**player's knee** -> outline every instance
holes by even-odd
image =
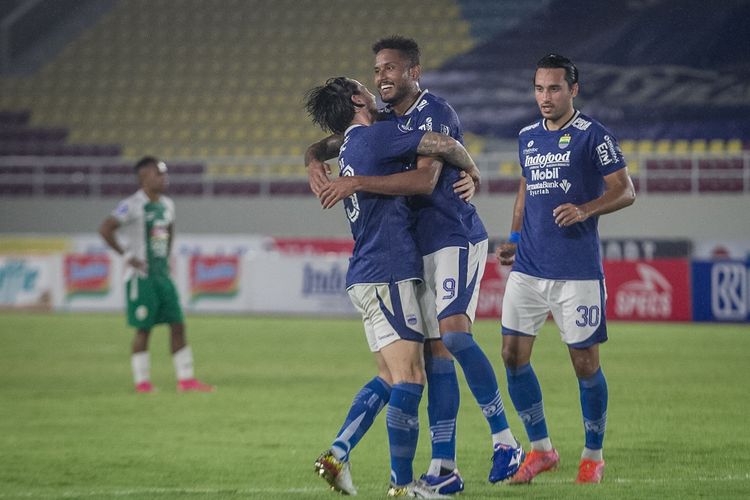
[[[476,345],[472,335],[467,333],[449,332],[442,336],[443,343],[449,352],[454,355],[459,352]]]
[[[514,370],[518,368],[523,365],[528,363],[528,359],[524,359],[516,345],[504,345],[502,349],[502,356],[503,362],[506,368],[510,370]]]

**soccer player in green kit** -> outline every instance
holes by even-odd
[[[192,351],[186,340],[183,315],[177,291],[170,276],[169,262],[175,214],[174,205],[171,199],[163,195],[167,185],[167,165],[156,158],[148,156],[136,162],[135,171],[141,187],[137,192],[120,202],[117,207],[102,223],[99,232],[107,244],[117,253],[123,256],[126,268],[125,280],[128,324],[136,329],[132,350],[131,362],[136,392],[147,393],[155,390],[150,380],[150,360],[148,350],[148,341],[152,327],[157,324],[167,323],[170,327],[172,357],[178,381],[177,390],[181,392],[193,391],[204,392],[214,391],[214,387],[201,382],[194,377]],[[121,229],[127,241],[127,246],[121,245],[115,235]]]

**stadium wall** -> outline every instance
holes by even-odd
[[[177,232],[215,234],[261,234],[273,236],[345,237],[349,235],[349,230],[340,208],[323,213],[313,196],[295,197],[265,197],[253,199],[216,199],[177,198]],[[679,196],[643,195],[638,198],[634,206],[617,213],[603,217],[600,222],[601,236],[613,238],[621,237],[684,238],[695,240],[745,237],[750,234],[750,197],[731,195],[685,195]],[[7,199],[0,199],[0,233],[75,233],[96,231],[102,220],[116,205],[117,199]],[[511,196],[478,196],[474,199],[491,237],[502,237],[508,231],[514,198]]]

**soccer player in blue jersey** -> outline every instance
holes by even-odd
[[[487,233],[474,207],[454,190],[460,190],[461,171],[448,162],[440,171],[435,190],[428,195],[404,191],[400,194],[412,194],[410,205],[416,216],[416,238],[424,263],[425,282],[420,296],[426,323],[425,361],[428,385],[428,409],[432,442],[432,458],[428,471],[421,478],[438,493],[456,493],[463,490],[463,481],[456,467],[456,419],[459,403],[458,383],[452,357],[459,361],[468,384],[490,427],[493,445],[493,458],[489,478],[491,482],[502,481],[516,472],[523,457],[521,446],[510,432],[493,367],[470,333],[487,256]],[[414,40],[398,36],[378,40],[373,46],[375,57],[375,83],[386,106],[379,118],[396,122],[404,129],[435,131],[462,141],[462,129],[455,111],[442,99],[419,87],[421,71],[419,47]],[[340,178],[331,183],[325,178],[322,161],[336,155],[336,138],[328,138],[311,147],[306,158],[313,191],[320,196],[325,208],[355,192],[389,193],[376,184],[383,180]],[[409,189],[409,181],[397,174],[389,177],[400,179],[404,189]]]
[[[388,403],[387,420],[391,460],[391,485],[387,496],[416,496],[424,498],[441,498],[422,480],[414,481],[412,465],[418,439],[418,408],[425,381],[423,356],[424,322],[418,298],[418,286],[422,276],[422,262],[413,231],[413,214],[403,196],[387,196],[360,192],[351,194],[344,201],[346,215],[350,224],[355,243],[347,274],[347,289],[354,305],[362,315],[368,344],[376,359],[379,374],[365,385],[355,397],[344,423],[329,449],[316,460],[315,469],[335,491],[356,495],[349,468],[349,455],[384,405]],[[374,97],[362,84],[339,76],[308,92],[306,107],[313,120],[324,129],[343,136],[338,162],[341,176],[383,176],[397,173],[408,178],[418,191],[428,194],[434,189],[441,165],[428,159],[432,165],[400,174],[419,155],[437,155],[468,170],[477,170],[473,161],[460,143],[449,137],[433,132],[409,129],[394,121],[373,122],[377,110]],[[385,190],[399,190],[399,182],[385,181]]]
[[[496,251],[502,265],[513,264],[506,286],[502,309],[503,359],[506,367],[510,397],[525,426],[532,448],[518,471],[510,480],[511,485],[529,483],[537,474],[558,466],[559,457],[548,436],[540,386],[530,362],[534,339],[551,311],[568,350],[579,384],[585,436],[585,444],[576,481],[580,483],[599,483],[605,470],[602,452],[608,396],[607,383],[600,366],[599,345],[607,340],[604,280],[597,225],[599,216],[631,205],[635,198],[635,191],[620,149],[614,136],[603,125],[575,109],[573,103],[579,89],[577,68],[569,59],[551,53],[538,61],[534,81],[535,96],[542,118],[519,132],[519,153],[522,175],[514,207],[510,236]]]

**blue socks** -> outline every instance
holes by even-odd
[[[509,428],[494,371],[487,357],[476,343],[471,334],[464,332],[449,332],[442,335],[442,339],[446,347],[458,362],[463,370],[467,383],[489,424],[492,435]]]
[[[445,358],[425,355],[425,367],[428,385],[428,411],[432,448],[432,459],[443,459],[454,461],[456,450],[456,419],[459,408],[460,396],[457,376],[453,360]]]
[[[541,389],[537,378],[530,363],[513,370],[506,368],[508,383],[508,388],[511,399],[524,425],[530,441],[535,441],[549,437],[544,414]]]
[[[588,378],[578,378],[579,382],[580,396],[585,434],[585,445],[587,449],[594,450],[598,450],[602,448],[606,423],[606,419],[608,396],[608,390],[606,380],[600,367],[595,374]]]
[[[345,462],[349,460],[349,454],[372,424],[375,418],[390,398],[391,388],[381,377],[375,377],[364,386],[355,397],[345,421],[332,445],[332,452],[337,459]]]
[[[400,382],[393,385],[387,413],[387,429],[390,447],[391,467],[391,482],[395,485],[402,486],[413,482],[413,462],[417,445],[419,429],[418,409],[424,387],[420,384]]]

